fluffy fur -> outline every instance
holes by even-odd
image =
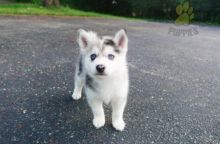
[[[80,53],[79,60],[76,66],[75,81],[75,88],[72,96],[75,101],[81,98],[82,89],[84,88],[87,100],[92,110],[93,114],[93,125],[97,128],[104,126],[105,122],[105,118],[103,106],[103,103],[107,104],[111,104],[112,108],[112,124],[115,129],[121,131],[125,128],[125,123],[123,119],[123,115],[124,109],[126,105],[129,85],[128,72],[126,57],[128,46],[128,38],[126,34],[125,30],[121,30],[116,33],[114,37],[107,36],[99,37],[96,33],[91,31],[86,31],[81,28],[78,32],[77,42],[78,42],[80,49]]]

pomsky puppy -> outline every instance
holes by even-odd
[[[107,36],[100,37],[94,32],[90,31],[86,31],[82,29],[79,29],[77,39],[80,49],[80,53],[79,60],[76,66],[75,79],[75,86],[74,91],[72,96],[74,100],[80,99],[83,87],[87,98],[88,103],[92,109],[93,115],[93,125],[97,128],[103,127],[105,123],[105,118],[103,106],[103,103],[107,104],[111,104],[112,108],[112,124],[115,129],[121,131],[125,128],[125,123],[123,119],[123,115],[124,109],[126,105],[129,86],[129,80],[127,63],[126,56],[127,51],[128,47],[128,38],[126,33],[124,29],[117,32],[113,37]]]

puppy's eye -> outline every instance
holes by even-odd
[[[115,56],[111,54],[108,54],[108,59],[113,60]]]
[[[91,54],[90,57],[92,61],[96,59],[95,58],[98,56],[95,54]]]

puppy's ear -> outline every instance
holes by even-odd
[[[77,32],[77,41],[81,50],[85,50],[87,48],[89,40],[88,42],[88,32],[82,29],[79,29]]]
[[[117,46],[119,49],[119,50],[127,52],[125,51],[127,51],[128,39],[125,29],[123,29],[119,30],[115,35],[114,40],[115,41]]]

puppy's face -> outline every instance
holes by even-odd
[[[120,30],[120,31],[116,33],[114,37],[105,36],[101,38],[97,36],[97,34],[93,32],[88,32],[84,30],[80,29],[78,32],[78,41],[81,51],[81,53],[84,57],[84,64],[86,71],[90,76],[94,77],[103,78],[110,75],[117,74],[117,71],[125,64],[127,48],[128,39],[126,34],[124,30]]]

